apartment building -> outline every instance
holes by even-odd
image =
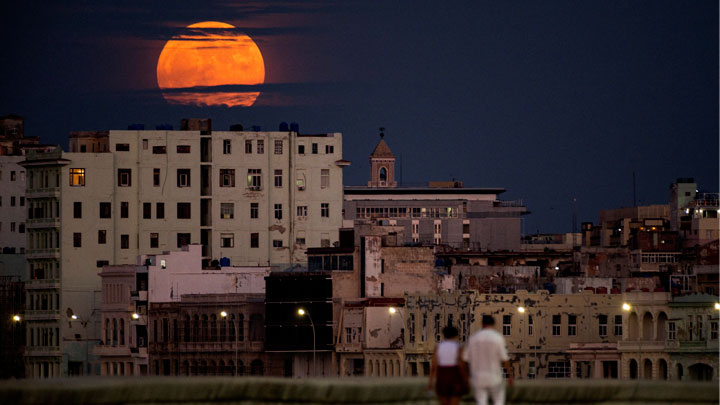
[[[264,306],[265,278],[270,272],[270,267],[222,267],[215,269],[202,269],[202,246],[198,244],[185,245],[180,251],[159,255],[143,255],[138,259],[143,265],[105,266],[100,274],[102,278],[101,339],[93,350],[101,375],[115,376],[136,375],[229,375],[264,374],[270,366],[264,353]]]
[[[82,351],[68,348],[75,339],[66,322],[68,308],[98,323],[97,310],[100,304],[100,270],[104,265],[135,264],[137,256],[175,250],[192,243],[201,243],[203,267],[269,265],[280,269],[306,263],[305,246],[329,246],[338,240],[338,229],[342,223],[342,168],[350,163],[342,159],[342,139],[339,133],[308,135],[292,132],[212,131],[209,119],[184,120],[179,132],[167,129],[75,132],[70,134],[70,152],[29,153],[21,164],[27,171],[28,239],[27,255],[31,274],[42,282],[28,293],[28,301],[37,304],[29,309],[28,326],[48,331],[49,337],[38,340],[35,334],[28,336],[29,347],[26,357],[30,376],[47,377],[68,374],[68,354]]]

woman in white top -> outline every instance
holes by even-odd
[[[455,405],[459,404],[461,397],[469,392],[468,384],[467,371],[462,360],[462,348],[458,340],[458,330],[452,326],[448,326],[443,329],[443,333],[444,339],[437,344],[433,358],[430,373],[428,388],[430,391],[435,385],[435,391],[440,401],[440,405]]]

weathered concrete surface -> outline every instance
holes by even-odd
[[[422,378],[375,379],[371,378],[324,379],[300,380],[296,379],[211,377],[179,378],[156,377],[137,379],[120,378],[94,379],[62,379],[42,381],[5,381],[0,384],[0,403],[7,404],[190,404],[268,404],[291,403],[318,404],[425,404],[436,403],[426,394],[426,380]],[[508,404],[695,404],[718,404],[718,386],[714,383],[585,381],[536,381],[520,381],[507,390]],[[462,403],[473,403],[472,398],[467,396]]]

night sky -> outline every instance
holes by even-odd
[[[402,164],[402,181],[413,186],[430,180],[462,179],[466,186],[507,188],[504,199],[523,199],[532,214],[526,217],[525,232],[570,232],[572,223],[572,199],[577,197],[578,221],[597,221],[599,210],[633,205],[632,174],[635,170],[639,204],[667,203],[670,183],[678,177],[695,177],[703,191],[718,191],[718,1],[482,1],[462,2],[387,1],[299,2],[127,1],[2,1],[0,115],[14,113],[26,117],[26,134],[66,147],[68,133],[73,130],[124,129],[131,123],[143,123],[149,129],[166,122],[178,127],[181,117],[211,117],[214,130],[226,130],[233,122],[275,131],[281,121],[298,121],[301,133],[343,132],[345,158],[354,162],[345,171],[345,185],[366,183],[369,155],[378,140],[378,127],[386,127],[386,140]],[[231,23],[254,39],[264,56],[266,75],[261,95],[253,107],[198,107],[167,104],[157,87],[156,64],[164,43],[188,25],[205,20]]]

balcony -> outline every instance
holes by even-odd
[[[27,310],[25,313],[25,319],[28,321],[37,321],[56,320],[60,320],[60,310]]]
[[[336,352],[349,353],[358,353],[362,352],[362,343],[342,343],[338,345],[336,345]]]
[[[25,194],[27,199],[37,198],[60,197],[60,187],[48,187],[46,188],[39,188],[27,189]]]
[[[28,229],[52,228],[60,228],[60,218],[35,218],[27,220],[26,225]]]
[[[45,259],[60,258],[60,249],[56,248],[50,248],[48,249],[27,249],[25,254],[27,259]]]
[[[55,289],[59,289],[61,286],[60,280],[56,279],[37,279],[33,280],[29,280],[25,282],[25,290],[42,290]]]
[[[45,346],[47,347],[39,346],[26,346],[24,354],[29,357],[39,357],[58,356],[62,356],[62,351],[61,353],[60,347],[56,346]]]

